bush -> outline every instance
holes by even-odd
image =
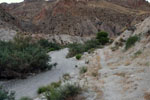
[[[78,54],[82,54],[85,50],[84,49],[83,44],[72,43],[74,44],[70,44],[69,47],[69,52],[67,56],[68,57],[72,57]]]
[[[92,72],[92,76],[97,77],[98,75],[98,73],[96,72]]]
[[[57,82],[54,82],[49,85],[40,87],[37,92],[39,94],[49,91],[53,88],[57,88],[60,87],[61,83],[61,81]]]
[[[80,70],[80,74],[83,74],[87,72],[87,67],[81,67]]]
[[[76,57],[77,60],[80,60],[82,56],[81,54],[77,54]]]
[[[66,100],[68,98],[72,98],[79,94],[81,91],[81,90],[80,86],[73,84],[65,84],[67,85],[61,86],[58,88],[52,88],[50,92],[46,92],[46,96],[48,100]]]
[[[104,32],[99,32],[98,34],[97,32],[97,36],[96,39],[89,40],[87,41],[83,44],[79,43],[75,43],[71,44],[67,47],[69,47],[69,52],[67,56],[68,57],[72,57],[78,54],[83,54],[81,53],[87,52],[92,49],[100,47],[100,44],[104,45],[109,42],[108,33]]]
[[[106,32],[100,31],[102,32],[98,32],[96,38],[99,42],[100,44],[104,45],[109,42],[108,33]]]
[[[135,45],[135,44],[139,39],[139,37],[137,36],[132,36],[128,38],[126,44],[125,48],[126,50],[130,48]]]
[[[142,52],[143,51],[139,50],[135,53],[134,54],[135,58],[136,57],[142,54]]]
[[[53,51],[61,49],[61,46],[58,44],[50,42],[49,41],[45,39],[42,39],[37,42],[41,45],[39,46],[41,46],[46,49],[49,51],[47,52],[52,51]]]
[[[28,97],[23,97],[19,100],[34,100]]]
[[[42,71],[48,69],[52,68],[51,67],[48,63],[50,60],[49,56],[47,54],[46,50],[43,48],[37,43],[33,43],[30,38],[26,38],[18,37],[12,42],[8,42],[0,41],[0,70],[0,78],[8,78],[6,79],[15,78],[20,78],[25,76],[29,73],[37,72]]]
[[[43,86],[39,88],[38,89],[37,93],[40,94],[45,93],[43,92],[49,91],[49,87],[47,86]]]
[[[15,92],[8,92],[3,89],[2,88],[1,86],[0,89],[0,100],[15,100],[14,93]]]
[[[67,56],[68,57],[72,57],[78,54],[81,54],[90,50],[90,49],[99,47],[99,42],[96,40],[94,39],[92,40],[87,41],[83,44],[79,43],[75,43],[71,44],[67,47],[69,47],[69,52]]]
[[[94,39],[90,40],[89,40],[84,43],[84,48],[86,52],[91,49],[94,48],[95,48],[99,47],[100,43],[99,44],[98,40]]]

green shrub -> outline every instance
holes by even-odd
[[[61,81],[57,81],[59,82],[55,82],[51,83],[51,87],[56,88],[60,87],[61,85]]]
[[[86,52],[91,49],[94,48],[95,48],[99,47],[100,43],[95,39],[91,39],[93,40],[89,40],[84,43],[84,48]]]
[[[81,67],[80,70],[80,74],[83,74],[87,72],[87,67]]]
[[[80,60],[82,56],[81,54],[77,54],[76,57],[77,60]]]
[[[15,100],[15,96],[14,95],[15,93],[14,92],[10,92],[6,91],[4,89],[3,90],[1,86],[0,88],[0,100]]]
[[[119,49],[119,47],[120,46],[116,45],[110,48],[112,49],[110,50],[115,51]]]
[[[28,97],[23,97],[19,100],[34,100]]]
[[[37,43],[32,42],[30,38],[17,37],[13,42],[8,42],[0,41],[0,70],[0,78],[15,78],[19,77],[20,78],[25,76],[29,73],[37,72],[42,71],[48,69],[50,69],[52,66],[47,63],[50,61],[50,58],[45,49],[43,48]]]
[[[60,87],[61,83],[61,81],[57,81],[59,82],[54,82],[49,85],[40,87],[37,92],[39,94],[49,91],[53,88],[57,88]]]
[[[69,50],[69,52],[67,56],[68,57],[72,57],[78,55],[76,54],[81,54],[85,52],[89,52],[87,51],[91,52],[89,50],[96,48],[97,48],[109,42],[108,33],[104,32],[99,32],[97,35],[96,39],[92,39],[87,41],[83,44],[79,43],[75,43],[71,44],[68,46]],[[101,43],[102,45],[100,45]]]
[[[135,45],[135,44],[139,39],[139,37],[137,36],[132,36],[127,39],[125,48],[126,50],[130,48]]]
[[[139,50],[135,53],[134,54],[135,58],[136,57],[142,54],[142,52],[143,51]]]
[[[41,45],[39,46],[41,46],[46,49],[48,49],[48,51],[53,51],[61,49],[61,46],[58,44],[50,42],[49,41],[45,39],[42,39],[37,42]]]
[[[38,89],[37,93],[39,94],[43,93],[47,91],[49,91],[49,87],[47,86],[43,86],[39,88]]]
[[[72,98],[79,94],[81,91],[81,89],[79,85],[71,84],[67,84],[58,88],[54,88],[50,90],[52,91],[46,92],[46,96],[48,100],[66,100],[68,98],[72,97]]]
[[[93,39],[94,40],[89,40],[87,41],[83,44],[79,43],[75,43],[71,44],[67,47],[69,47],[69,52],[67,56],[68,57],[72,57],[78,55],[76,54],[81,54],[90,50],[90,49],[99,47],[99,42],[97,40]]]
[[[55,51],[55,49],[54,48],[50,48],[49,51]]]
[[[93,72],[92,75],[92,76],[97,77],[98,75],[98,73],[97,72]]]
[[[99,42],[100,44],[104,45],[109,42],[108,33],[106,32],[100,31],[102,32],[98,32],[96,38]]]
[[[74,44],[70,44],[69,47],[69,52],[67,56],[68,57],[72,57],[78,54],[82,54],[85,50],[84,49],[83,44],[72,43]]]

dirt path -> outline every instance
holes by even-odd
[[[119,83],[121,80],[121,78],[114,75],[112,74],[114,74],[113,70],[108,67],[110,66],[107,66],[107,64],[105,60],[105,57],[104,50],[100,50],[101,64],[102,68],[103,69],[99,70],[100,76],[101,74],[100,79],[102,81],[104,81],[104,85],[103,83],[104,88],[102,89],[104,94],[104,100],[123,100],[121,99],[122,95],[121,93],[122,87]]]
[[[129,65],[128,66],[123,64],[115,67],[107,64],[110,60],[111,62],[115,61],[115,58],[112,58],[108,60],[106,59],[107,55],[108,55],[111,53],[109,49],[105,48],[107,49],[104,49],[98,50],[98,52],[101,58],[100,62],[102,67],[99,71],[100,76],[98,80],[102,82],[98,85],[102,85],[101,88],[101,89],[103,93],[103,99],[106,100],[150,100],[150,94],[148,95],[149,97],[149,99],[146,99],[146,94],[150,89],[150,77],[149,79],[150,73],[150,68],[148,67],[143,67],[139,66]],[[118,59],[119,62],[122,59]],[[115,55],[116,57],[118,56],[116,55]]]

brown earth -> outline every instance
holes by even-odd
[[[21,3],[11,4],[2,4],[0,5],[4,8],[14,16],[21,20],[21,27],[23,31],[29,31],[33,33],[38,33],[53,34],[57,35],[58,34],[64,34],[82,36],[94,36],[97,32],[102,30],[105,31],[109,32],[110,36],[115,36],[121,33],[127,28],[132,28],[132,24],[133,25],[144,20],[144,19],[150,15],[149,9],[150,9],[149,3],[144,0],[123,0],[125,1],[119,0],[51,0],[47,1],[43,0],[25,0],[25,1]]]

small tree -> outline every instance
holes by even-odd
[[[100,43],[103,45],[104,45],[109,42],[108,33],[103,31],[99,32],[98,31],[96,38],[99,42]]]
[[[125,48],[126,50],[130,48],[135,45],[135,44],[139,39],[139,37],[135,35],[136,36],[132,36],[127,39]]]

